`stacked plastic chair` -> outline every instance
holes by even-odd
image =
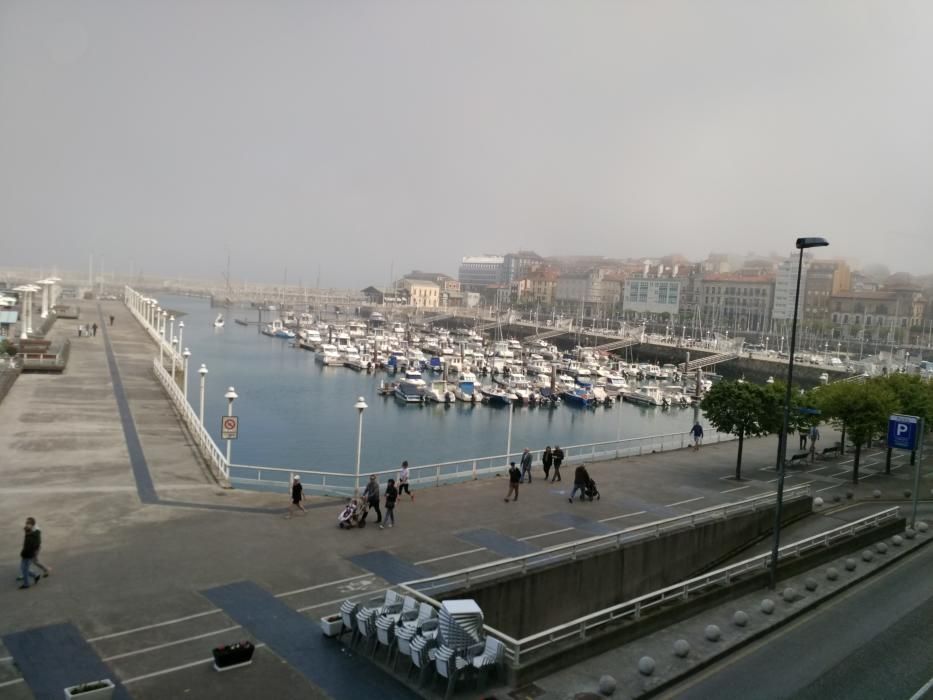
[[[395,631],[395,643],[394,650],[395,654],[392,665],[394,670],[400,655],[411,658],[411,643],[414,638],[423,632],[428,632],[433,638],[437,632],[436,610],[430,605],[426,603],[421,603],[417,612],[417,616],[414,620],[400,621]]]
[[[483,632],[483,613],[474,600],[452,600],[443,602],[439,615],[440,635],[443,641],[431,654],[434,660],[435,669],[439,675],[447,680],[447,688],[445,697],[449,697],[462,673],[467,669],[471,669],[474,656],[481,654],[485,647]]]
[[[379,645],[386,647],[387,661],[391,654],[391,650],[395,640],[395,633],[398,626],[401,622],[414,620],[418,614],[418,603],[412,596],[405,596],[400,611],[387,613],[380,615],[376,618],[376,635]]]
[[[347,632],[351,632],[351,646],[355,643],[357,635],[356,616],[359,610],[359,604],[351,600],[346,600],[341,604],[340,613],[342,620],[342,628],[338,638]]]

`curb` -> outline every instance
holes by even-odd
[[[886,559],[866,574],[847,583],[828,595],[815,601],[809,606],[792,611],[785,617],[766,628],[755,632],[739,641],[734,645],[698,662],[683,672],[632,698],[651,698],[695,675],[739,650],[748,646],[806,614],[813,612],[826,603],[835,600],[838,596],[889,567],[907,558],[933,541],[933,536],[928,536],[914,547],[897,557]],[[879,542],[888,539],[883,537]]]

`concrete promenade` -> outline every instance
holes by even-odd
[[[529,547],[544,547],[773,491],[775,438],[746,442],[744,482],[733,482],[735,442],[597,464],[590,467],[603,496],[595,503],[567,503],[573,472],[567,469],[562,483],[522,485],[518,503],[503,503],[507,484],[497,479],[416,491],[416,501],[400,500],[395,529],[337,530],[338,500],[311,499],[308,514],[285,520],[286,495],[224,489],[215,483],[151,372],[153,345],[121,303],[102,302],[100,323],[112,313],[116,323],[92,338],[78,338],[69,323],[56,323],[52,339],[73,336],[69,369],[61,376],[23,375],[0,406],[0,511],[6,515],[0,534],[8,585],[0,588],[0,637],[56,623],[70,622],[136,698],[175,697],[191,689],[191,697],[306,697],[341,696],[264,648],[247,674],[215,674],[205,662],[215,645],[250,635],[203,594],[226,584],[249,580],[310,620],[334,609],[347,595],[364,595],[417,574],[439,573],[502,558]],[[55,570],[34,589],[15,588],[23,519],[36,516],[43,533],[42,560]],[[869,450],[855,498],[871,500],[874,488],[905,505],[902,491],[913,483],[904,459],[898,458],[892,476],[879,474],[881,456]],[[850,456],[796,469],[787,486],[808,482],[821,497],[845,496]],[[9,660],[10,653],[0,648],[0,698],[28,698],[34,696]],[[82,302],[82,319],[90,323],[98,303]],[[929,464],[922,493],[930,493]]]

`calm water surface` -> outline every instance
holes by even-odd
[[[220,446],[220,417],[226,413],[225,391],[232,385],[239,396],[233,408],[240,421],[239,439],[233,443],[232,463],[352,472],[355,461],[358,417],[354,404],[361,395],[370,407],[364,412],[362,470],[396,467],[404,459],[420,464],[506,453],[508,410],[480,405],[405,405],[377,394],[378,383],[389,376],[381,371],[369,375],[341,367],[323,367],[315,362],[313,352],[290,346],[291,341],[261,335],[256,325],[243,326],[233,323],[233,317],[256,319],[257,311],[235,310],[227,315],[224,329],[212,328],[217,312],[204,300],[181,297],[160,297],[163,307],[185,313],[183,342],[192,353],[189,363],[189,400],[197,411],[199,396],[197,368],[204,362],[209,370],[206,386],[205,423]],[[641,436],[688,431],[692,423],[692,409],[664,411],[623,403],[608,409],[584,410],[562,405],[556,409],[516,408],[513,417],[512,442],[513,452],[527,446],[539,451],[547,444],[571,445]]]

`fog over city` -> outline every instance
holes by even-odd
[[[933,61],[933,4],[926,2],[720,2],[448,1],[199,1],[117,2],[5,0],[0,10],[0,265],[83,267],[92,252],[104,258],[105,270],[219,278],[230,254],[234,281],[288,281],[339,287],[385,284],[391,274],[418,268],[455,274],[460,256],[530,248],[543,255],[658,256],[676,252],[698,260],[711,251],[788,254],[797,235],[823,235],[833,243],[827,254],[914,273],[930,272],[929,256],[915,254],[933,239],[933,95],[928,74]]]

